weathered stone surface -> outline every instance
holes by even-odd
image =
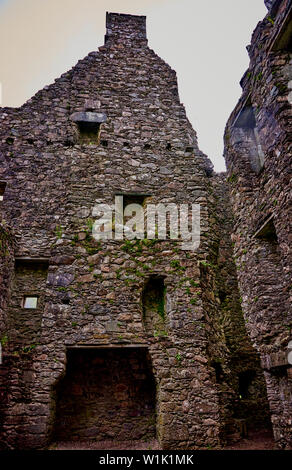
[[[243,308],[248,332],[252,342],[259,352],[265,373],[266,382],[275,439],[279,448],[292,448],[292,438],[291,379],[289,378],[291,366],[288,362],[288,345],[292,337],[292,322],[291,301],[289,293],[291,286],[291,108],[290,90],[291,86],[291,1],[265,2],[270,11],[266,18],[255,29],[249,49],[250,65],[241,82],[243,93],[227,124],[225,135],[225,155],[228,171],[231,202],[235,219],[232,236]],[[238,126],[238,117],[248,108],[253,117],[253,123]],[[258,166],[255,172],[255,162]]]
[[[84,112],[83,112],[75,112],[77,113],[73,113],[70,117],[71,120],[75,122],[102,123],[106,121],[106,117],[105,113]]]
[[[69,285],[73,280],[74,279],[74,275],[70,273],[49,273],[48,276],[48,284],[64,287]]]
[[[9,339],[5,352],[0,385],[6,394],[5,411],[1,425],[2,445],[14,449],[47,447],[53,437],[101,439],[105,436],[132,440],[134,431],[139,438],[156,435],[163,449],[190,449],[223,446],[230,435],[239,437],[235,423],[243,417],[250,426],[255,415],[260,425],[267,422],[267,407],[258,357],[247,337],[241,310],[229,232],[233,224],[228,205],[224,175],[214,175],[210,161],[198,148],[196,135],[179,100],[176,73],[147,46],[145,17],[108,13],[105,45],[92,53],[18,109],[4,108],[0,110],[1,178],[7,182],[4,209],[5,217],[15,232],[15,254],[20,261],[13,270],[13,239],[7,249],[1,250],[0,273],[4,287],[1,308],[1,333]],[[144,195],[149,203],[201,204],[201,242],[198,251],[181,250],[180,240],[107,240],[96,242],[91,233],[97,203],[114,204],[115,195],[123,193],[127,198]],[[71,117],[79,118],[92,112],[107,116],[107,120],[84,137],[80,126]],[[37,309],[23,309],[24,295],[38,296]],[[254,374],[246,386],[244,399],[240,400],[242,374],[251,370]],[[48,265],[20,262],[24,258],[49,259]],[[101,356],[106,347],[113,362],[113,369]],[[104,386],[104,400],[99,394],[95,370]],[[76,362],[70,360],[72,349],[78,351]],[[89,347],[93,350],[89,362],[84,361]],[[69,416],[71,407],[81,410],[73,417]],[[126,362],[123,347],[132,350]],[[151,381],[156,384],[155,393],[147,388]],[[140,402],[146,392],[147,410]],[[74,384],[72,378],[77,370],[78,381]],[[102,406],[95,406],[96,396]]]
[[[51,258],[50,260],[50,264],[53,265],[67,265],[71,264],[75,261],[75,257],[66,255],[59,255],[61,256],[56,256]]]
[[[58,383],[54,392],[56,399],[56,422],[54,439],[67,440],[69,434],[71,440],[96,440],[115,439],[120,441],[146,439],[155,437],[155,383],[145,348],[121,349],[93,350],[71,350],[68,359],[67,375]]]

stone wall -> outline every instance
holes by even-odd
[[[117,348],[94,350],[93,349],[77,349],[69,351],[66,375],[57,385],[55,392],[56,402],[56,410],[55,427],[52,439],[58,441],[67,440],[69,435],[71,440],[109,440],[124,441],[141,440],[148,441],[156,437],[156,386],[152,369],[150,356],[145,348]]]
[[[8,323],[7,307],[9,303],[11,290],[10,285],[10,281],[14,265],[14,240],[10,230],[2,220],[0,226],[0,331],[1,353],[0,376],[0,430],[3,425],[6,408],[8,393],[8,382],[10,361],[9,348],[9,344],[11,340]]]
[[[6,421],[3,432],[8,446],[15,448],[37,448],[49,444],[54,426],[54,404],[51,397],[57,383],[65,373],[67,348],[79,345],[95,347],[105,346],[142,345],[149,347],[157,389],[157,435],[164,448],[177,448],[215,446],[219,444],[219,405],[215,382],[211,381],[212,370],[208,364],[206,321],[201,298],[198,263],[206,258],[208,239],[203,237],[199,252],[182,251],[179,241],[132,240],[96,242],[91,236],[92,210],[97,202],[114,203],[115,194],[146,194],[151,196],[151,202],[201,202],[202,228],[208,232],[208,202],[207,170],[211,168],[210,162],[198,149],[195,134],[179,101],[175,72],[146,46],[145,21],[139,17],[111,15],[108,19],[107,27],[121,21],[129,26],[129,33],[124,29],[115,33],[98,52],[91,53],[52,85],[42,90],[21,108],[1,110],[2,130],[3,179],[7,181],[5,209],[7,218],[18,232],[17,257],[33,259],[48,258],[48,274],[45,286],[35,279],[43,299],[42,310],[35,324],[42,325],[37,337],[29,338],[28,349],[21,350],[14,344],[20,362],[25,358],[30,361],[30,369],[25,378],[30,397],[19,398],[18,393],[24,388],[22,372],[13,368],[13,387],[7,413],[15,418]],[[151,276],[165,277],[164,328],[145,330],[142,294]],[[94,113],[108,118],[101,125],[96,138],[83,139],[82,130],[75,121],[76,113]],[[18,297],[24,293],[17,288],[12,298],[18,302],[18,307],[11,304],[10,311],[19,318],[28,314],[20,308]]]
[[[231,442],[247,435],[251,431],[271,427],[264,377],[260,364],[260,359],[247,335],[246,327],[240,302],[240,294],[238,288],[236,266],[232,253],[232,242],[230,236],[234,222],[230,205],[226,175],[222,173],[211,179],[212,187],[210,202],[211,223],[210,230],[208,234],[211,248],[207,262],[201,266],[201,278],[204,283],[204,289],[205,309],[210,319],[209,326],[209,361],[214,370],[215,379],[220,401],[221,442]]]
[[[10,229],[6,226],[5,222],[1,221],[0,226],[0,284],[1,288],[0,293],[0,330],[1,336],[6,335],[7,323],[7,316],[6,312],[8,303],[10,299],[10,281],[14,266],[14,239]]]
[[[264,370],[275,438],[279,447],[291,447],[291,367],[288,363],[288,344],[291,337],[292,326],[291,305],[289,299],[289,292],[291,285],[291,231],[290,227],[291,215],[291,101],[289,97],[291,85],[291,41],[291,1],[273,2],[272,9],[264,20],[258,24],[249,47],[250,65],[241,82],[243,94],[228,122],[225,134],[225,156],[228,169],[228,178],[231,199],[235,220],[232,236],[243,308],[247,329],[252,342],[259,352]]]
[[[179,99],[175,72],[147,46],[145,18],[128,15],[108,14],[106,44],[90,54],[52,84],[39,92],[19,109],[4,108],[0,110],[1,128],[1,178],[7,182],[5,197],[5,216],[16,232],[16,266],[12,286],[13,290],[8,312],[12,341],[10,346],[13,359],[10,370],[6,418],[2,428],[2,439],[7,447],[16,449],[43,448],[49,445],[57,431],[64,440],[65,434],[59,426],[71,405],[70,401],[62,405],[62,386],[70,377],[70,350],[76,348],[106,349],[127,347],[148,349],[156,385],[156,435],[163,449],[214,448],[224,444],[227,434],[238,438],[240,429],[234,410],[239,408],[239,371],[251,368],[255,373],[253,397],[257,397],[262,384],[258,369],[258,359],[247,341],[241,317],[228,229],[222,231],[223,209],[219,204],[221,179],[217,183],[210,161],[198,148],[196,137]],[[198,251],[182,250],[180,239],[155,240],[147,239],[96,241],[91,235],[96,203],[113,204],[117,194],[124,194],[128,201],[147,198],[148,203],[201,204],[201,242]],[[23,298],[28,294],[39,295],[38,308],[31,312],[23,308]],[[84,437],[83,417],[69,425]],[[228,336],[229,321],[241,341],[236,345]],[[236,354],[247,349],[243,365],[236,365]],[[251,397],[245,397],[251,413],[256,409]],[[263,399],[258,408],[265,416]],[[144,420],[140,428],[146,431]]]

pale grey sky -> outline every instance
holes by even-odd
[[[106,11],[146,15],[149,46],[177,72],[178,77],[180,97],[186,108],[188,117],[198,134],[199,146],[211,159],[217,171],[224,171],[223,150],[223,135],[225,124],[241,93],[239,82],[249,63],[248,55],[245,48],[250,42],[251,34],[258,21],[262,20],[267,12],[263,0],[48,0],[0,0],[0,82],[2,86],[2,106],[20,106],[40,89],[69,69],[80,59],[104,43]]]

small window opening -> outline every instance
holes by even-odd
[[[187,146],[185,150],[188,154],[189,153],[193,152],[194,148],[194,147],[188,146],[188,148]]]
[[[208,178],[212,177],[213,175],[213,169],[209,167],[205,167],[204,170],[205,173]]]
[[[61,300],[64,305],[69,305],[70,303],[70,298],[68,297],[63,297]]]
[[[106,140],[101,140],[101,142],[100,142],[103,147],[108,147],[108,141]]]
[[[0,202],[3,201],[4,197],[4,195],[6,187],[6,182],[0,181]]]
[[[149,195],[139,194],[123,194],[123,208],[124,210],[126,206],[130,204],[138,204],[144,207],[146,198],[150,196]]]
[[[126,231],[126,223],[134,217],[135,217],[135,221],[132,229],[135,234],[135,237],[139,238],[143,238],[146,236],[145,231],[145,210],[147,201],[150,196],[149,194],[116,194],[116,196],[122,197],[122,207],[123,221],[121,221]],[[129,208],[127,207],[133,204],[141,206],[139,209],[132,207]],[[114,226],[114,230],[116,233],[116,224],[117,220],[115,220]]]
[[[129,147],[129,143],[127,142],[123,142],[123,146],[127,148]]]
[[[87,141],[92,142],[97,142],[99,141],[100,131],[100,124],[98,123],[84,122],[78,122],[78,128],[81,140],[85,142]]]
[[[166,148],[166,150],[171,150],[172,148],[172,147],[170,143],[167,143]]]
[[[242,399],[248,398],[250,393],[250,387],[255,377],[255,371],[251,370],[246,370],[248,371],[241,372],[238,377],[239,383],[238,381],[239,387],[238,389],[239,393],[239,397]]]
[[[166,310],[165,306],[166,300],[166,289],[163,276],[151,276],[146,283],[143,290],[142,295],[143,321],[146,331],[151,334],[157,336],[165,336],[166,334],[165,328]]]
[[[147,197],[147,195],[135,194],[129,195],[131,194],[125,194],[127,195],[123,195],[123,207],[124,219],[124,223],[125,225],[127,221],[132,218],[132,215],[129,216],[125,215],[125,211],[126,207],[132,204],[137,204],[143,208],[143,212],[145,215],[144,211]],[[143,226],[145,231],[145,221],[140,220]],[[136,224],[136,229],[139,233],[138,227]]]
[[[49,263],[49,258],[38,258],[20,257],[16,257],[15,260],[15,269],[19,270],[28,269],[36,271],[47,271]]]
[[[273,216],[268,216],[268,218],[261,224],[259,228],[254,235],[255,238],[266,240],[266,241],[277,242],[277,235],[273,219]]]
[[[223,382],[224,374],[222,366],[220,362],[218,361],[213,361],[211,364],[215,371],[216,381],[217,383],[221,383]]]
[[[92,144],[98,144],[100,136],[100,130],[101,124],[105,122],[107,118],[104,113],[98,113],[86,111],[87,112],[79,112],[73,113],[70,117],[72,121],[76,123],[78,130],[81,143]]]
[[[24,299],[23,304],[23,308],[28,309],[36,309],[38,304],[38,297],[34,296],[25,296]]]
[[[225,302],[225,301],[227,297],[227,295],[225,291],[221,290],[218,292],[218,296],[219,298],[221,303]]]
[[[285,366],[281,366],[272,368],[270,371],[273,376],[279,378],[287,378],[288,372],[290,370],[288,367],[288,370],[286,364]]]
[[[10,145],[12,145],[14,142],[14,138],[13,137],[9,137],[6,139],[6,143]]]
[[[150,150],[151,149],[151,145],[148,143],[147,142],[144,146],[145,151],[146,150]]]

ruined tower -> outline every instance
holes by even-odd
[[[239,299],[229,231],[232,224],[223,175],[214,175],[209,159],[198,149],[196,135],[179,100],[176,73],[147,46],[145,17],[110,13],[107,17],[105,45],[89,55],[18,109],[4,108],[0,110],[1,130],[1,185],[3,189],[1,233],[1,335],[3,350],[0,389],[3,399],[0,411],[2,448],[44,448],[57,440],[149,440],[157,438],[162,449],[176,449],[221,447],[229,436],[238,437],[245,423],[266,422],[267,412],[264,385],[257,356],[246,335]],[[96,240],[92,233],[98,204],[114,205],[116,196],[123,197],[124,205],[139,203],[145,209],[150,204],[200,204],[200,246],[195,250],[183,250],[180,238],[154,239],[145,238]]]
[[[236,219],[233,235],[235,254],[237,260],[238,276],[243,308],[248,332],[253,344],[260,353],[262,366],[265,376],[275,439],[279,448],[291,448],[292,444],[292,382],[292,363],[288,361],[289,345],[292,350],[291,273],[291,113],[292,67],[291,63],[292,43],[292,2],[289,0],[265,2],[269,10],[264,20],[259,23],[253,34],[251,44],[248,48],[250,59],[250,66],[241,81],[243,93],[227,124],[225,135],[225,155],[228,171],[231,201]]]

